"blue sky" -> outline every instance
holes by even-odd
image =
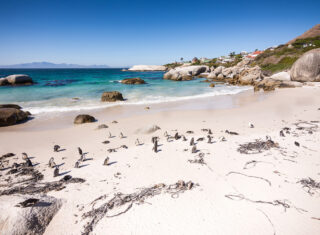
[[[183,58],[190,59],[195,56],[212,58],[234,51],[261,49],[286,42],[302,33],[320,22],[320,1],[293,1],[256,1],[209,1],[203,0],[185,1],[152,1],[90,0],[86,1],[56,0],[0,0],[0,64],[5,65],[38,61],[47,61],[57,63],[71,63],[87,65],[92,64],[105,64],[116,67],[137,64],[163,64]]]

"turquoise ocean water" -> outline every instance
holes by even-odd
[[[229,94],[236,94],[250,88],[246,87],[229,86],[222,84],[216,84],[216,88],[210,88],[208,83],[201,82],[202,79],[196,79],[192,81],[176,82],[162,79],[163,72],[124,72],[119,69],[0,69],[0,78],[12,74],[26,74],[32,77],[36,84],[31,86],[9,87],[0,87],[0,104],[11,103],[19,104],[25,109],[34,114],[54,112],[95,109],[117,105],[125,105],[148,104],[183,100]],[[101,94],[105,91],[112,91],[115,90],[120,91],[126,100],[125,102],[109,103],[100,102]],[[127,85],[119,83],[121,79],[139,77],[145,80],[148,83],[144,85]]]

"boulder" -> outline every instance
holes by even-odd
[[[165,79],[177,81],[192,80],[193,77],[196,76],[200,75],[201,73],[205,73],[210,68],[207,66],[203,66],[199,65],[201,66],[194,66],[178,67],[174,69],[169,70],[168,72],[164,74],[163,79]]]
[[[122,101],[124,100],[122,94],[120,92],[116,91],[111,91],[109,92],[104,92],[101,97],[101,101],[106,102],[111,102]]]
[[[214,85],[216,84],[212,83],[208,86],[211,87],[212,87],[212,88],[216,86]]]
[[[276,89],[277,88],[287,88],[302,87],[303,84],[299,82],[289,81],[273,80],[275,79],[270,78],[266,78],[261,81],[255,84],[254,90],[258,92],[261,88],[262,89],[265,91],[272,91]]]
[[[20,109],[18,110],[22,109],[19,105],[13,104],[0,104],[0,108],[11,108]]]
[[[146,83],[143,79],[139,78],[128,78],[130,79],[125,79],[121,81],[122,84],[137,85],[142,84],[146,84]]]
[[[217,77],[221,72],[222,74],[222,72],[225,67],[223,66],[219,66],[213,71],[216,75]]]
[[[217,79],[217,77],[215,73],[213,72],[209,73],[209,75],[207,77],[207,79]]]
[[[12,195],[8,196],[1,196],[0,205],[0,228],[1,234],[12,235],[18,235],[23,234],[34,235],[43,234],[54,216],[58,212],[62,205],[62,201],[53,197],[42,195],[44,196],[26,195]],[[39,200],[35,205],[28,207],[19,207],[15,205],[32,198]]]
[[[224,78],[223,74],[220,73],[217,77],[218,80],[223,80]]]
[[[200,78],[207,78],[208,77],[210,73],[204,72],[206,73],[202,73],[197,76]]]
[[[28,114],[28,113],[16,108],[0,108],[0,127],[3,126],[7,126],[14,125],[20,122],[27,120],[29,115]]]
[[[309,51],[302,55],[293,65],[290,72],[291,78],[292,81],[307,82],[319,82],[320,80],[320,48],[318,48]]]
[[[291,80],[290,78],[290,74],[287,72],[281,72],[274,74],[270,77],[275,80],[285,81],[289,81]]]
[[[0,78],[0,86],[11,85],[32,85],[33,83],[33,82],[32,78],[27,75],[19,74],[15,74],[17,75],[11,75],[4,78]]]
[[[128,69],[128,71],[166,71],[167,69],[168,68],[164,66],[152,65],[134,65],[134,66]]]
[[[78,124],[89,123],[95,122],[96,120],[93,116],[85,114],[83,114],[76,116],[76,118],[74,120],[74,124]]]

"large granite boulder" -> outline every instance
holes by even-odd
[[[96,120],[93,116],[86,114],[82,114],[77,116],[76,117],[74,120],[74,124],[78,124],[89,123],[95,122]]]
[[[191,80],[192,80],[194,76],[197,76],[210,70],[208,66],[204,66],[200,65],[198,66],[194,66],[178,67],[170,70],[166,73],[164,74],[163,79],[178,81]]]
[[[120,92],[116,91],[112,91],[108,92],[104,92],[101,97],[101,101],[105,102],[109,102],[124,101],[123,96]]]
[[[33,83],[33,82],[32,78],[27,75],[19,74],[15,74],[17,75],[12,75],[2,78],[0,78],[0,86],[17,85],[32,85]]]
[[[125,79],[121,81],[122,84],[137,85],[142,84],[146,84],[146,83],[143,79],[139,78],[128,78],[130,79]]]
[[[30,114],[29,112],[25,112],[19,109],[11,107],[13,105],[8,105],[10,106],[8,108],[4,107],[5,108],[0,108],[0,127],[3,126],[7,126],[14,125],[20,122],[27,120]],[[5,106],[4,104],[3,106]]]
[[[164,66],[152,65],[134,65],[134,66],[128,69],[128,71],[166,71],[167,69],[168,68]]]
[[[281,72],[274,74],[270,77],[275,80],[285,81],[289,81],[291,80],[290,75],[290,73],[286,72]]]
[[[53,197],[42,195],[44,196],[26,195],[12,195],[8,196],[0,196],[0,228],[1,234],[12,235],[20,235],[24,234],[29,235],[34,235],[43,234],[54,216],[58,212],[62,205],[62,201]],[[28,199],[37,199],[38,202],[32,206],[22,207],[16,206],[20,203],[25,201]]]
[[[309,82],[319,82],[320,80],[320,48],[318,48],[309,51],[302,55],[293,65],[290,72],[291,78],[292,81]]]

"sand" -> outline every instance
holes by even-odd
[[[48,225],[45,234],[80,234],[88,221],[80,217],[92,208],[91,202],[103,195],[108,196],[99,203],[105,202],[116,193],[134,193],[140,188],[149,187],[159,183],[172,184],[180,180],[191,181],[199,185],[173,198],[166,193],[147,199],[144,203],[134,204],[130,210],[118,216],[110,218],[104,217],[99,221],[92,234],[275,234],[317,234],[320,230],[320,189],[315,189],[310,192],[297,181],[309,177],[320,182],[319,127],[315,128],[311,134],[306,129],[298,130],[295,123],[308,127],[312,124],[318,126],[320,119],[319,101],[320,87],[305,87],[292,89],[281,89],[271,93],[264,94],[248,92],[235,96],[228,96],[223,98],[205,99],[155,105],[150,105],[150,110],[145,110],[144,106],[122,107],[104,110],[86,112],[98,118],[98,122],[74,126],[72,122],[77,113],[68,113],[58,116],[36,118],[24,124],[0,129],[0,155],[10,152],[16,153],[20,160],[21,152],[27,152],[36,166],[44,175],[44,181],[48,182],[61,178],[67,174],[85,179],[85,184],[71,184],[61,191],[52,191],[47,194],[63,200],[63,206]],[[239,145],[259,139],[265,140],[267,135],[280,146],[257,154],[242,154],[237,151]],[[50,157],[54,157],[56,163],[60,165],[61,176],[53,178],[53,170],[46,165]],[[76,147],[81,147],[89,160],[81,163],[81,168],[75,170],[74,165],[79,156]],[[189,141],[175,140],[168,142],[164,136],[166,130],[171,136],[177,132],[184,135]],[[204,141],[196,141],[199,152],[192,155],[189,143],[191,137],[198,138],[205,137]],[[151,140],[152,136],[159,136],[159,152],[153,153]],[[150,134],[142,133],[142,130],[156,124],[162,129]],[[189,163],[200,153],[204,153],[205,164]],[[212,129],[213,143],[207,143],[207,133],[201,129]],[[283,127],[291,128],[290,133],[283,137],[278,134]],[[230,105],[224,107],[218,106],[219,99],[229,100]],[[107,149],[120,147],[125,144],[129,149],[120,148],[116,152],[108,153]],[[59,144],[64,151],[53,153],[54,144]],[[112,164],[103,167],[103,161],[108,156]],[[107,124],[109,128],[99,130],[95,129],[101,124]],[[228,135],[225,130],[235,131],[240,135]],[[136,146],[134,141],[138,138],[144,145]],[[186,134],[187,130],[192,130],[195,134]],[[218,139],[223,136],[227,139],[222,142]],[[119,138],[120,132],[124,134],[125,138]],[[111,144],[101,144],[107,139]],[[255,128],[249,128],[249,122],[253,124]],[[286,203],[287,209],[278,202]],[[109,131],[114,137],[108,139]],[[300,147],[294,145],[295,141],[299,142]],[[111,123],[115,119],[119,123]]]

